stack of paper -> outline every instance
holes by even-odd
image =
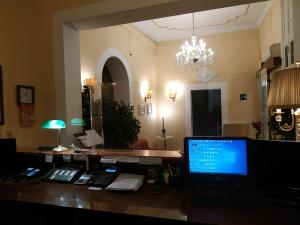
[[[108,186],[107,185],[106,190],[123,191],[136,191],[140,188],[143,183],[144,177],[143,175],[131,174],[125,173],[121,173],[115,180],[115,181]]]

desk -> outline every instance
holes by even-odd
[[[299,209],[295,208],[283,208],[276,206],[254,211],[211,208],[189,208],[186,203],[186,196],[190,191],[187,187],[175,191],[165,187],[164,192],[160,194],[151,194],[152,186],[145,184],[137,193],[122,193],[108,192],[103,190],[99,191],[88,191],[86,186],[77,186],[73,184],[42,183],[33,185],[29,185],[27,181],[18,183],[8,182],[0,183],[0,206],[1,214],[0,223],[21,224],[93,224],[115,224],[121,220],[123,224],[196,224],[245,225],[299,225],[300,218]]]
[[[81,154],[95,157],[100,156],[98,157],[105,156],[119,156],[140,157],[157,157],[162,158],[165,160],[181,160],[181,155],[178,151],[156,150],[130,150],[106,149],[81,149],[84,150],[80,153],[73,153],[73,150],[68,150],[60,152],[38,150],[38,148],[32,147],[21,147],[17,149],[17,153],[34,154],[47,154],[60,155]]]

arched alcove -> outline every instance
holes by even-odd
[[[116,57],[111,57],[109,58],[108,58],[103,68],[102,77],[101,93],[102,97],[105,97],[110,98],[116,101],[123,101],[128,104],[130,103],[129,84],[128,75],[125,67],[121,61]]]
[[[98,62],[96,78],[98,83],[100,83],[102,87],[107,85],[102,83],[107,81],[115,84],[112,85],[113,99],[118,101],[123,100],[124,102],[129,104],[132,103],[132,77],[130,68],[128,63],[125,57],[116,49],[110,48],[105,51],[101,56]],[[110,73],[111,77],[107,79],[107,77],[103,79],[103,72]]]

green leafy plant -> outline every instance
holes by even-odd
[[[130,105],[123,102],[124,101],[118,102],[107,98],[103,98],[102,105],[102,116],[104,136],[104,142],[106,148],[129,148],[129,145],[133,143],[137,140],[140,129],[141,128],[139,120],[136,119],[134,115],[134,107]]]

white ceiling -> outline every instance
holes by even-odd
[[[195,25],[195,34],[202,36],[219,33],[236,31],[240,30],[251,29],[258,27],[271,5],[271,1],[266,1],[264,2],[254,3],[230,7],[204,11],[194,13]],[[187,38],[193,34],[193,20],[192,13],[182,15],[162,18],[156,19],[133,23],[135,27],[146,35],[151,39],[156,42]]]

